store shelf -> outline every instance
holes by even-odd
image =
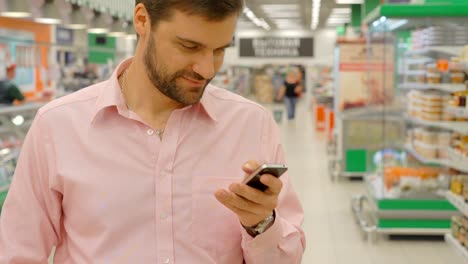
[[[431,53],[443,53],[453,55],[457,55],[457,56],[461,54],[463,50],[463,46],[429,46],[431,47],[426,47],[421,49],[417,49],[408,51],[405,54],[405,56],[424,55]]]
[[[30,103],[32,104],[27,104],[19,106],[0,107],[0,115],[12,114],[20,112],[28,111],[32,111],[37,110],[46,104],[38,103]]]
[[[464,156],[454,149],[452,148],[448,148],[448,152],[450,161],[450,165],[454,166],[452,167],[454,168],[465,173],[468,173],[468,158]]]
[[[400,84],[399,88],[405,90],[437,90],[451,93],[461,91],[467,90],[465,84],[435,84],[415,83],[405,83],[401,85]]]
[[[445,237],[446,242],[466,261],[464,262],[468,262],[468,251],[464,246],[460,244],[458,240],[455,239],[452,235],[453,234],[446,234]]]
[[[465,202],[464,198],[451,192],[452,191],[447,191],[445,197],[446,195],[447,200],[451,203],[464,215],[468,217],[468,203]]]
[[[421,64],[425,64],[425,63],[433,61],[433,59],[426,57],[424,58],[416,58],[418,59],[410,58],[406,58],[404,61],[404,62],[406,65]]]
[[[406,71],[405,74],[405,75],[409,76],[413,76],[426,75],[426,71],[424,70],[408,70],[410,71]]]
[[[413,124],[420,125],[428,127],[439,128],[448,130],[456,132],[463,134],[468,134],[468,123],[466,122],[459,122],[437,121],[428,121],[422,120],[406,115],[405,118],[407,121]]]
[[[447,160],[439,159],[428,159],[419,154],[418,152],[414,150],[412,146],[409,145],[405,145],[405,149],[409,152],[419,161],[424,164],[433,165],[448,166],[448,164],[451,163]]]
[[[449,112],[459,118],[468,118],[468,108],[462,107],[448,107],[448,112]]]

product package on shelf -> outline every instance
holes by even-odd
[[[452,217],[452,221],[451,232],[452,236],[466,249],[468,249],[468,216],[463,216],[457,215]]]
[[[446,191],[448,189],[450,182],[450,174],[438,168],[428,167],[417,167],[413,168],[409,167],[387,167],[384,172],[385,191],[388,197],[399,198],[440,198],[436,191],[442,190]]]
[[[255,88],[257,100],[261,103],[273,103],[274,97],[273,89],[272,84],[271,78],[265,75],[257,75],[255,79]]]

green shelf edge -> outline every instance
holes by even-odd
[[[8,193],[8,191],[4,191],[6,192],[1,192],[0,195],[0,213],[1,213],[3,205],[5,201],[6,197]]]
[[[364,18],[363,23],[369,24],[383,16],[390,18],[410,18],[433,17],[468,17],[468,4],[452,4],[450,5],[444,4],[406,5],[398,4],[384,4],[376,8],[372,11]]]
[[[415,219],[378,219],[378,227],[383,229],[388,228],[414,228],[419,229],[417,228],[424,229],[447,229],[451,228],[451,220],[435,220]]]
[[[449,201],[445,200],[415,200],[393,199],[382,199],[377,201],[377,205],[379,210],[426,210],[449,211],[457,211],[456,207],[452,205]]]

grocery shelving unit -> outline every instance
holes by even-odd
[[[468,203],[465,202],[464,198],[453,193],[449,191],[447,191],[446,196],[449,201],[465,216],[468,216]],[[452,234],[446,234],[445,239],[447,242],[449,244],[454,248],[457,253],[461,256],[468,262],[468,250],[462,245],[460,243],[457,239],[454,238]]]
[[[464,247],[451,235],[453,234],[446,234],[445,237],[446,242],[463,258],[466,260],[464,261],[468,261],[468,250]]]
[[[427,91],[432,90],[450,93],[462,91],[467,89],[465,84],[445,83],[417,83],[419,74],[424,77],[427,72],[413,64],[424,64],[436,61],[441,58],[450,58],[461,54],[463,46],[434,45],[408,51],[409,45],[402,43],[410,37],[410,30],[449,24],[466,25],[468,14],[468,2],[456,4],[438,3],[414,5],[382,4],[370,13],[364,20],[370,30],[369,36],[370,42],[391,42],[396,51],[394,76],[397,78],[395,96],[400,96],[411,90]],[[441,190],[422,192],[404,192],[400,189],[396,193],[393,186],[389,187],[385,185],[383,169],[366,175],[367,192],[352,199],[352,210],[361,230],[371,237],[375,234],[422,235],[443,235],[449,233],[451,222],[451,216],[457,214],[457,208],[449,202]],[[433,165],[452,168],[462,172],[468,173],[468,160],[456,151],[448,148],[448,159],[428,159],[416,152],[412,145],[403,145],[403,149],[421,163],[429,166]],[[401,118],[407,125],[434,128],[441,130],[457,132],[461,134],[468,134],[468,122],[436,121],[428,121],[408,116],[401,111]],[[456,116],[468,118],[468,110],[462,109],[450,109]],[[452,239],[447,235],[447,241],[461,249],[465,249],[457,241]]]
[[[433,84],[413,83],[405,83],[401,85],[400,84],[399,89],[406,90],[437,90],[451,93],[466,90],[466,86],[463,84]]]
[[[468,123],[464,122],[441,121],[429,121],[423,120],[409,116],[406,115],[405,118],[407,121],[413,124],[427,127],[438,128],[451,131],[457,132],[463,134],[468,134]]]

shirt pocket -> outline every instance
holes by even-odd
[[[231,254],[237,251],[242,254],[240,245],[241,241],[240,224],[237,215],[218,201],[214,195],[217,190],[222,188],[227,190],[230,184],[236,182],[237,178],[219,177],[194,177],[192,185],[193,190],[192,209],[192,241],[194,245],[203,249],[213,256],[219,256],[226,253]]]

